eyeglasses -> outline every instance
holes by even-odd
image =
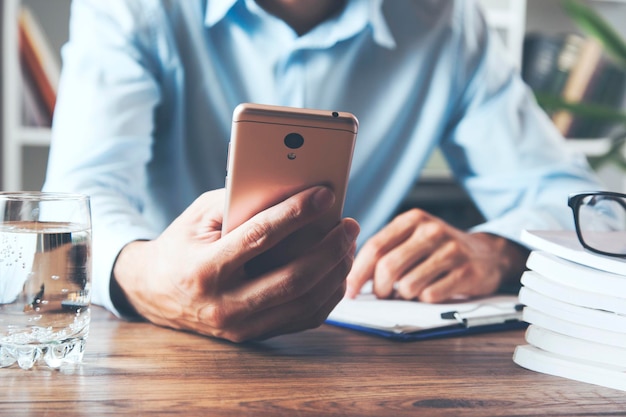
[[[604,255],[622,257],[626,257],[626,194],[611,192],[592,192],[570,195],[568,199],[568,205],[573,212],[577,236],[581,244],[588,250]]]

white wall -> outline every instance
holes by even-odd
[[[567,31],[578,31],[578,29],[564,12],[561,5],[561,0],[527,0],[528,6],[527,11],[526,32],[538,31],[555,34]],[[626,1],[611,0],[586,0],[585,3],[589,4],[596,10],[620,32],[626,38]]]

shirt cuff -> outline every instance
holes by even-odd
[[[552,207],[548,209],[536,209],[532,210],[526,209],[512,211],[502,216],[478,225],[470,229],[470,233],[484,232],[504,237],[521,245],[527,247],[529,247],[520,240],[522,230],[574,230],[573,216],[568,206],[563,207]]]
[[[112,298],[111,287],[112,283],[113,267],[118,256],[122,249],[128,244],[134,241],[141,240],[150,240],[156,237],[154,232],[139,226],[130,226],[126,225],[126,227],[109,228],[105,231],[94,229],[93,234],[93,246],[92,303],[98,305],[102,306],[117,316],[127,319],[132,319],[137,318],[132,309],[117,309],[125,304],[123,299],[116,304]]]

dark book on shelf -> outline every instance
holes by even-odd
[[[602,59],[603,50],[600,43],[592,39],[588,39],[584,41],[577,58],[571,69],[561,95],[562,98],[570,102],[582,102],[588,89],[592,82]],[[552,117],[554,123],[561,132],[563,134],[568,137],[572,137],[572,126],[574,119],[574,115],[567,111],[562,110],[555,113]]]
[[[22,73],[23,104],[30,107],[25,109],[26,113],[25,117],[34,123],[44,123],[49,126],[54,111],[60,70],[60,66],[41,28],[40,24],[28,8],[22,5],[19,12],[18,25],[19,55]]]
[[[40,127],[51,126],[51,115],[46,107],[43,99],[33,79],[27,71],[21,71],[20,78],[21,85],[22,125],[30,127]],[[21,65],[26,65],[23,61]]]
[[[550,95],[561,96],[571,71],[578,58],[584,39],[576,34],[552,35],[546,35],[538,33],[533,33],[526,36],[523,47],[522,72],[522,77],[534,92]]]
[[[524,40],[521,74],[524,80],[534,91],[545,92],[550,91],[551,78],[556,69],[556,65],[558,57],[563,45],[563,38],[558,36],[549,36],[534,33],[536,34],[528,34]]]
[[[577,34],[547,35],[533,32],[525,37],[522,68],[522,77],[534,92],[562,98],[569,101],[600,105],[612,108],[619,108],[622,104],[626,87],[626,70],[611,60],[604,52],[601,45],[595,40],[584,38]],[[602,137],[608,134],[613,127],[612,123],[571,114],[566,111],[548,111],[555,124],[562,134],[569,138],[587,138]]]
[[[585,103],[605,106],[611,108],[619,108],[622,102],[626,76],[626,69],[622,68],[605,54],[597,42],[588,40],[587,44],[594,43],[593,47],[596,51],[592,53],[592,58],[581,56],[577,67],[587,66],[588,75],[581,80],[573,80],[573,83],[579,82],[578,91],[573,97],[568,97],[564,91],[565,98]],[[572,114],[570,123],[565,133],[570,138],[589,138],[605,136],[613,126],[613,123]]]

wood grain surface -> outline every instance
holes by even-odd
[[[117,319],[99,307],[93,307],[91,329],[83,364],[73,369],[51,370],[40,368],[27,371],[12,367],[0,370],[0,416],[101,416],[105,415],[262,416],[626,416],[626,393],[619,391],[524,370],[512,362],[514,346],[524,343],[523,330],[416,342],[395,342],[325,325],[315,330],[275,338],[268,341],[239,345],[142,323],[129,323]]]

